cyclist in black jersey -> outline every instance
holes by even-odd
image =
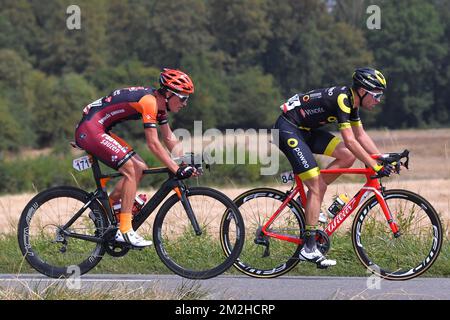
[[[307,204],[305,209],[306,221],[305,244],[300,253],[300,259],[313,262],[323,267],[331,266],[336,264],[335,260],[326,259],[317,248],[315,240],[321,205],[328,185],[337,179],[339,175],[331,175],[321,176],[319,167],[312,154],[322,154],[335,158],[326,169],[349,168],[358,159],[375,170],[380,175],[389,176],[392,170],[390,166],[379,166],[375,160],[371,158],[370,154],[381,154],[371,138],[366,134],[359,116],[359,107],[370,110],[379,103],[386,87],[385,77],[377,70],[370,68],[357,68],[353,75],[353,83],[351,87],[341,86],[312,90],[306,93],[298,93],[281,106],[282,114],[275,123],[274,128],[279,130],[279,148],[287,157],[293,167],[294,173],[298,174],[308,189],[307,198]],[[337,123],[343,140],[324,130],[319,127],[329,123]]]

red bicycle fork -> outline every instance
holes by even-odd
[[[388,206],[382,194],[382,187],[378,179],[370,178],[376,173],[370,168],[363,169],[326,169],[320,170],[321,174],[340,174],[344,173],[349,174],[364,174],[366,177],[366,183],[361,189],[341,210],[329,223],[324,230],[330,237],[335,231],[353,212],[359,205],[362,199],[367,197],[367,193],[374,193],[377,200],[381,207],[387,222],[392,230],[394,237],[398,237],[400,234],[398,226],[395,222]],[[307,197],[304,188],[303,183],[297,174],[295,177],[296,187],[290,192],[288,194],[282,204],[262,228],[261,231],[265,236],[275,238],[280,240],[294,243],[298,245],[303,243],[302,239],[293,235],[271,232],[269,228],[273,222],[287,206],[290,201],[294,200],[299,193],[302,208],[306,208]]]

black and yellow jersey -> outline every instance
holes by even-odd
[[[300,128],[306,130],[317,128],[329,123],[338,123],[339,130],[354,126],[358,126],[362,124],[359,115],[359,108],[353,106],[353,92],[348,86],[334,87],[312,90],[306,93],[299,93],[290,98],[287,102],[280,106],[285,118]]]

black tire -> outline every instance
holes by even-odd
[[[390,228],[375,196],[366,201],[359,210],[354,220],[352,228],[352,236],[353,246],[358,258],[365,267],[373,273],[383,278],[391,280],[407,280],[419,276],[431,267],[439,255],[442,244],[442,226],[438,215],[430,203],[417,194],[404,190],[390,190],[385,192],[385,199],[392,214],[394,221],[398,226],[401,235],[396,238]]]
[[[69,277],[75,273],[84,274],[97,265],[103,257],[105,250],[102,244],[87,241],[70,237],[64,237],[58,236],[58,227],[64,225],[78,210],[84,206],[88,198],[88,193],[78,188],[61,186],[45,190],[34,197],[25,207],[19,220],[18,231],[18,239],[20,250],[28,263],[39,272],[52,278]],[[107,224],[103,207],[96,201],[92,201],[83,214],[77,219],[69,230],[88,235],[95,236],[101,235]],[[67,242],[66,251],[62,242],[64,238]]]
[[[239,258],[234,265],[238,270],[250,276],[260,278],[272,278],[280,276],[288,272],[296,266],[299,262],[298,255],[302,246],[291,242],[285,241],[270,237],[260,238],[260,229],[276,211],[281,205],[286,198],[286,194],[278,190],[269,188],[258,188],[247,191],[233,200],[238,207],[244,219],[246,230],[247,239],[243,249]],[[305,220],[303,210],[295,201],[291,201],[285,209],[277,216],[272,225],[271,231],[283,234],[289,234],[294,236],[300,238],[304,231],[305,227]],[[266,245],[254,243],[258,239],[269,244],[269,256],[263,256],[266,249]],[[226,230],[222,231],[226,236]]]
[[[177,196],[173,195],[163,204],[155,218],[153,230],[153,238],[157,253],[165,265],[172,271],[180,276],[192,279],[208,279],[221,274],[231,267],[238,257],[242,249],[245,238],[245,230],[242,217],[237,207],[227,196],[216,190],[203,187],[192,187],[186,193],[202,231],[202,235],[196,235],[187,214]],[[228,220],[231,251],[225,251],[220,231],[224,222],[224,220]]]

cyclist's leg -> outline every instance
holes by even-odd
[[[91,125],[87,122],[79,126],[76,131],[76,141],[79,146],[96,157],[108,166],[122,173],[123,177],[121,199],[121,211],[119,215],[119,230],[116,236],[116,241],[123,242],[127,242],[135,246],[142,247],[151,245],[152,241],[146,241],[135,232],[132,228],[132,208],[137,189],[137,178],[139,174],[143,174],[141,169],[138,174],[132,161],[128,161],[135,156],[135,152],[128,145],[124,145],[123,140],[119,139],[122,143],[101,129]]]
[[[84,122],[81,126],[77,128],[76,135],[76,140],[77,144],[89,153],[93,155],[108,166],[122,173],[124,176],[121,186],[122,191],[121,195],[122,203],[122,212],[129,212],[130,218],[130,223],[126,218],[122,224],[121,214],[119,217],[121,224],[121,228],[128,228],[131,224],[131,210],[137,187],[135,179],[135,172],[133,164],[129,161],[135,153],[128,145],[124,146],[113,137],[105,132],[100,128],[93,126],[88,122]]]
[[[300,259],[316,263],[320,267],[326,267],[337,264],[335,260],[327,260],[317,248],[316,241],[317,228],[320,212],[320,208],[327,186],[324,180],[320,175],[320,171],[311,151],[309,144],[312,139],[312,133],[307,131],[298,129],[292,124],[280,117],[273,128],[279,129],[279,148],[287,157],[293,167],[294,173],[299,175],[303,182],[308,187],[307,202],[305,209],[306,223],[305,238],[305,243],[300,253]]]
[[[118,170],[123,176],[121,199],[121,210],[119,216],[119,230],[116,235],[116,241],[121,242],[125,242],[137,247],[142,247],[150,246],[152,242],[146,240],[140,236],[133,230],[132,223],[132,208],[137,190],[138,177],[142,175],[142,170],[136,170],[133,161],[125,161]],[[131,159],[134,158],[134,154]]]
[[[325,169],[349,168],[355,163],[356,158],[352,153],[339,138],[330,133],[326,131],[316,129],[314,130],[310,144],[312,152],[329,156],[335,158]],[[328,174],[323,176],[323,179],[327,185],[331,184],[334,181],[341,175],[339,174]]]
[[[133,163],[134,169],[134,175],[136,183],[136,190],[143,176],[142,171],[149,168],[144,161],[136,152],[129,161]],[[119,180],[116,184],[113,190],[109,195],[111,202],[117,202],[121,197],[124,186],[125,176]],[[124,140],[118,136],[111,132],[110,133],[111,137],[112,137],[123,146],[129,149],[129,150],[133,150],[131,146]]]
[[[143,159],[136,153],[129,161],[133,163],[135,171],[136,182],[136,186],[138,189],[139,184],[142,179],[143,176],[142,171],[146,169],[148,169],[148,167]],[[121,178],[116,184],[113,190],[109,195],[110,199],[111,202],[115,202],[119,200],[121,197],[122,192],[123,188],[124,178]]]
[[[123,175],[121,187],[121,211],[119,215],[120,225],[120,232],[125,233],[132,229],[131,223],[132,217],[132,208],[137,189],[136,176],[136,172],[132,161],[128,161],[119,168],[119,172]]]
[[[306,205],[305,210],[306,225],[315,226],[317,225],[319,217],[321,206],[327,187],[327,185],[321,175],[311,178],[312,179],[303,180],[304,185],[308,188],[307,197],[307,201]]]
[[[307,199],[307,203],[305,208],[306,222],[307,225],[315,226],[318,222],[321,204],[326,190],[326,185],[320,175],[320,171],[316,161],[313,156],[312,152],[306,141],[310,139],[311,133],[297,128],[282,117],[280,117],[276,123],[274,128],[279,130],[279,149],[285,154],[293,168],[293,172],[301,178],[304,183],[308,188]]]

